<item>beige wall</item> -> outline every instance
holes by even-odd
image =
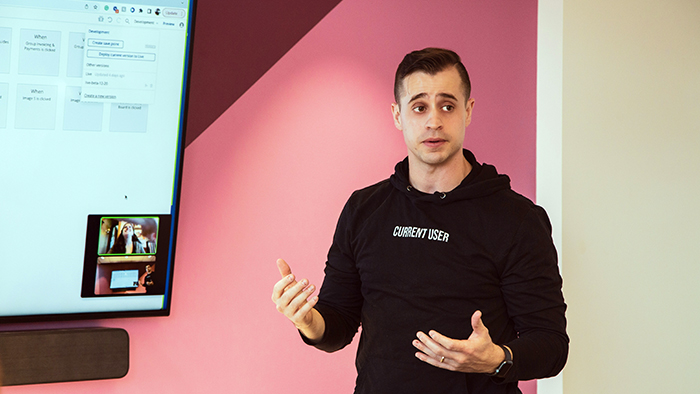
[[[564,0],[563,27],[563,165],[563,266],[571,342],[570,360],[563,374],[564,393],[700,393],[700,173],[700,2],[693,0]]]

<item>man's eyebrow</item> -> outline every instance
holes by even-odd
[[[457,97],[449,93],[438,93],[438,97],[451,99],[455,101],[458,101]],[[427,93],[423,92],[415,95],[409,100],[409,104],[410,103],[418,99],[424,98],[428,96]]]
[[[449,93],[440,93],[439,92],[438,97],[447,98],[456,101],[458,101],[457,97]]]
[[[418,99],[427,97],[428,96],[427,93],[423,93],[425,92],[414,95],[409,101],[409,103],[410,103]]]

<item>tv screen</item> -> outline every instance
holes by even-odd
[[[0,279],[0,323],[46,320],[169,315],[182,168],[185,117],[195,0],[152,0],[115,2],[66,0],[0,0]]]
[[[111,272],[111,279],[109,288],[112,290],[133,290],[138,288],[140,283],[139,280],[139,270],[135,269],[136,270],[115,270]]]

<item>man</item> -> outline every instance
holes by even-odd
[[[148,263],[145,267],[146,273],[142,285],[145,289],[147,294],[149,294],[153,292],[152,290],[154,285],[153,276],[153,267],[149,264]]]
[[[318,297],[311,297],[316,288],[305,279],[296,282],[287,263],[280,259],[277,264],[283,279],[275,284],[272,296],[278,310],[294,323],[307,343],[330,353],[349,344],[361,323],[363,327],[356,362],[358,372],[355,393],[519,393],[517,381],[556,375],[563,368],[568,352],[564,303],[549,220],[544,210],[510,189],[509,177],[497,174],[495,167],[478,163],[472,153],[462,148],[465,131],[471,120],[475,100],[470,97],[470,79],[458,55],[449,50],[429,48],[407,54],[397,69],[392,113],[396,127],[402,131],[409,156],[397,165],[394,174],[387,180],[353,193],[341,214],[326,265],[324,282]]]

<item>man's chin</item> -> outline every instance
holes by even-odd
[[[431,151],[425,152],[418,152],[416,159],[420,162],[429,165],[433,165],[438,166],[444,164],[449,161],[461,151],[456,151],[454,152],[450,151],[444,150]]]
[[[449,155],[442,153],[432,152],[434,153],[424,154],[418,155],[416,158],[418,162],[428,165],[435,166],[439,166],[447,162],[449,158]]]

